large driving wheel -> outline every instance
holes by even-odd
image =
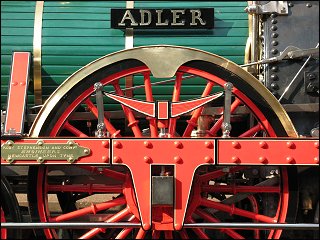
[[[135,87],[139,89],[135,94],[137,98],[148,101],[163,100],[158,89],[171,89],[172,95],[168,100],[174,102],[189,99],[187,93],[193,92],[193,97],[204,97],[221,90],[227,81],[233,84],[231,109],[233,126],[231,137],[280,136],[296,136],[296,133],[286,113],[269,91],[251,75],[229,61],[218,56],[194,49],[169,46],[154,46],[137,48],[112,54],[97,60],[86,66],[68,78],[52,95],[45,103],[34,123],[30,132],[31,136],[70,136],[77,137],[94,136],[94,132],[88,127],[88,120],[75,117],[88,110],[97,118],[98,114],[94,95],[94,84],[98,82],[102,83],[106,92],[113,92],[120,96],[125,94],[120,83],[124,77],[132,77]],[[140,222],[131,179],[128,169],[120,167],[80,166],[73,165],[67,168],[56,166],[43,166],[30,168],[29,181],[29,195],[30,211],[34,220],[45,222],[83,221],[126,222]],[[206,222],[247,222],[282,223],[286,221],[291,212],[288,207],[291,178],[295,172],[284,167],[242,166],[228,167],[204,166],[196,170],[185,219],[185,223]],[[198,124],[205,112],[203,107],[183,116],[165,121],[145,117],[124,106],[119,105],[122,114],[111,112],[107,103],[104,110],[108,112],[104,120],[107,130],[112,138],[123,137],[148,137],[152,138],[165,137],[220,137],[221,133],[222,115],[217,113],[209,118],[213,120],[201,126],[201,134],[194,134]],[[279,239],[282,230],[240,230],[230,229],[208,230],[200,228],[186,229],[179,231],[162,231],[153,229],[147,232],[142,229],[106,229],[96,228],[90,229],[61,231],[45,228],[43,232],[47,239],[66,237],[85,239],[98,237],[107,238],[194,238],[259,238]],[[154,211],[153,224],[170,223],[172,216],[170,209],[160,207]],[[50,199],[56,195],[60,198],[68,199],[68,204],[61,204],[61,209],[53,208]],[[201,92],[189,90],[196,86],[203,86]],[[239,108],[245,109],[248,114],[238,115]],[[212,103],[218,107],[222,106],[222,99]],[[159,174],[164,171],[160,166],[153,174]],[[95,125],[97,120],[91,120],[91,125]]]

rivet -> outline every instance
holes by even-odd
[[[18,83],[16,82],[12,82],[13,87],[14,86],[18,85]]]
[[[90,150],[89,152],[89,149],[84,149],[84,153],[87,154],[89,154]]]
[[[113,157],[114,162],[119,163],[123,162],[122,161],[122,159],[118,156],[114,156],[114,159]]]
[[[40,163],[44,162],[43,161],[43,158],[42,157],[38,157],[37,161]]]
[[[241,163],[241,159],[240,161],[239,157],[235,156],[232,157],[232,162],[237,163]]]
[[[315,141],[317,142],[314,142],[314,146],[318,149],[319,149],[319,141]]]
[[[144,223],[143,226],[144,231],[145,230],[149,230],[151,227],[151,225],[147,223]]]
[[[152,143],[148,141],[144,141],[144,143],[143,143],[146,148],[152,148],[153,147]]]
[[[210,149],[213,148],[213,145],[211,141],[205,141],[205,143],[204,143],[206,147]]]
[[[278,33],[272,33],[271,36],[273,38],[277,38],[278,37]]]
[[[276,19],[272,19],[271,22],[272,24],[276,24],[277,22],[277,20]]]
[[[235,141],[233,141],[232,144],[233,148],[239,149],[240,147],[241,149],[241,146],[239,142]]]
[[[183,148],[183,144],[181,142],[177,141],[174,142],[175,147],[180,149]]]
[[[68,162],[72,162],[74,159],[71,157],[69,157],[68,160]]]
[[[109,148],[109,141],[102,141],[102,143],[101,143],[104,148]]]
[[[312,4],[311,3],[307,3],[306,5],[308,8],[312,7]]]
[[[270,16],[272,17],[270,18],[276,18],[277,16],[277,14],[276,13],[272,13]]]
[[[278,80],[278,76],[275,74],[271,74],[270,77],[271,80],[274,81]]]
[[[174,159],[175,163],[180,164],[184,163],[183,162],[182,158],[179,156],[175,156]]]
[[[274,26],[271,26],[270,30],[275,31],[277,30],[277,26],[273,25]]]
[[[277,49],[273,49],[272,48],[271,53],[275,55],[276,53],[277,55],[278,51]]]
[[[13,141],[9,140],[7,143],[8,146],[13,146]]]
[[[268,144],[264,141],[260,141],[259,144],[260,147],[264,149],[267,149],[268,148]]]
[[[147,156],[144,157],[144,162],[146,163],[150,163],[148,164],[152,163],[152,161],[151,157]]]
[[[260,158],[259,156],[259,161],[264,164],[267,164],[268,162],[267,158],[262,156]]]
[[[102,158],[101,158],[103,162],[109,162],[109,157],[104,155],[103,154]]]
[[[278,41],[272,41],[271,44],[273,46],[277,46],[278,45]]]
[[[291,2],[289,3],[288,4],[289,7],[293,7],[295,5]]]
[[[10,164],[13,160],[11,157],[8,157],[8,161]]]
[[[20,82],[20,86],[24,86],[25,84],[25,82]]]
[[[214,162],[213,161],[213,159],[209,156],[207,156],[204,158],[205,162],[210,163]]]
[[[272,84],[270,85],[272,89],[277,90],[279,90],[279,87],[277,83],[273,82],[274,83],[270,83]]]
[[[295,144],[293,142],[289,141],[287,142],[286,143],[287,147],[291,149],[294,149],[295,148]]]
[[[70,145],[68,146],[73,146],[74,144],[75,143],[71,140],[70,139],[67,143]]]
[[[114,147],[119,149],[123,147],[122,146],[121,142],[117,141],[114,142]]]
[[[43,145],[43,141],[39,140],[38,142],[37,140],[37,144],[38,146],[42,146]]]
[[[272,66],[271,71],[274,72],[278,72],[279,68],[278,66]]]
[[[289,163],[294,164],[295,163],[295,159],[292,157],[290,156],[286,158],[286,161]]]
[[[316,158],[315,156],[314,161],[316,164],[319,164],[319,160],[317,156]]]

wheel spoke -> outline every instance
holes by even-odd
[[[263,128],[261,124],[260,123],[256,125],[240,135],[239,137],[251,137],[255,135],[255,134],[261,130],[263,130]]]
[[[80,166],[81,168],[93,173],[96,173],[105,175],[107,177],[114,178],[112,179],[120,180],[124,181],[126,177],[127,176],[123,173],[118,172],[107,168],[99,169],[98,167],[92,166]]]
[[[60,215],[56,217],[52,217],[51,216],[50,221],[55,222],[59,222],[66,221],[71,219],[80,217],[91,213],[95,214],[100,211],[106,210],[113,207],[122,205],[126,203],[126,202],[125,198],[121,197],[121,198],[114,199],[104,203],[100,203],[95,205],[93,204],[89,207],[84,208],[77,210],[64,214]]]
[[[114,137],[120,137],[122,136],[118,133],[121,131],[115,129],[113,125],[104,117],[104,123],[107,130],[113,138]],[[90,111],[91,111],[96,118],[98,118],[98,110],[97,108],[88,97],[84,102],[87,106]]]
[[[146,97],[146,101],[152,102],[154,101],[153,96],[151,83],[150,76],[150,72],[145,72],[143,73],[144,77],[145,91]],[[158,137],[158,132],[156,124],[156,119],[154,118],[149,117],[148,119],[149,121],[149,125],[150,129],[151,137],[155,138]]]
[[[202,185],[201,188],[203,192],[219,192],[236,194],[239,193],[280,193],[281,189],[280,190],[280,186],[250,186],[224,185]]]
[[[136,239],[143,239],[145,236],[147,232],[142,228],[139,228],[139,230],[136,236]]]
[[[160,231],[156,230],[153,230],[152,233],[152,239],[159,239],[160,235]]]
[[[88,137],[88,136],[75,127],[71,125],[68,121],[66,121],[63,127],[63,129],[65,129],[69,131],[69,132],[73,134],[77,137]]]
[[[252,207],[252,211],[256,213],[258,213],[259,212],[258,205],[256,198],[254,196],[250,195],[249,197],[248,195],[248,198],[250,202]],[[255,229],[254,232],[254,238],[256,239],[260,239],[260,233],[259,229]],[[254,220],[254,222],[259,222],[256,220]]]
[[[223,120],[223,116],[221,116],[208,132],[208,134],[212,136],[216,136],[217,133],[221,127]],[[241,102],[237,97],[234,102],[231,104],[230,109],[230,114],[232,114],[241,103]]]
[[[85,192],[90,194],[95,193],[121,193],[122,191],[122,185],[114,185],[110,186],[103,184],[77,184],[72,185],[48,185],[47,190],[49,193],[54,192]]]
[[[178,102],[180,99],[181,89],[181,85],[182,81],[183,73],[179,72],[177,72],[176,77],[176,79],[173,92],[172,101],[173,102]],[[170,118],[169,123],[169,136],[174,137],[175,135],[176,128],[176,124],[177,118]]]
[[[262,222],[271,223],[275,223],[276,221],[275,219],[270,217],[258,214],[245,210],[232,206],[227,205],[212,201],[202,198],[201,200],[201,204],[202,206],[214,208],[221,211],[226,212],[232,215],[234,214],[237,215],[248,218],[254,219]]]
[[[207,235],[202,229],[198,228],[192,228],[192,229],[200,239],[210,239]],[[195,221],[191,218],[189,218],[188,221],[188,223],[195,223]]]
[[[183,229],[179,232],[181,239],[189,239],[189,237],[185,229]]]
[[[207,213],[200,209],[196,209],[195,214],[197,214],[197,215],[205,220],[209,221],[211,223],[220,223],[221,221],[213,217]],[[218,230],[226,234],[235,239],[245,239],[245,238],[233,230],[231,229],[220,229]]]
[[[133,113],[131,109],[123,105],[122,106],[123,110],[126,117],[129,123],[128,124],[128,125],[132,130],[134,134],[135,137],[142,137],[142,134],[140,129],[138,126],[138,122],[140,122],[136,120]],[[120,96],[124,96],[123,92],[120,87],[118,82],[114,83],[113,84],[114,88],[116,93]]]
[[[202,182],[206,182],[217,178],[220,178],[230,173],[232,173],[246,169],[248,167],[242,166],[235,166],[237,167],[232,167],[227,171],[226,171],[223,169],[216,170],[212,172],[207,173],[199,176],[199,180]]]
[[[116,237],[115,239],[123,239],[128,236],[128,234],[134,229],[132,228],[124,228]],[[134,215],[132,215],[128,220],[128,222],[138,222],[138,221]]]
[[[127,207],[111,217],[107,220],[104,222],[109,223],[117,222],[125,217],[130,214],[130,211],[128,207]],[[101,228],[96,228],[92,229],[80,237],[79,239],[89,239],[95,236],[100,233],[105,231],[105,229]]]
[[[203,106],[199,108],[198,108],[195,110],[194,110],[190,119],[190,120],[186,121],[188,122],[188,124],[183,134],[183,137],[190,137],[192,131],[197,124],[198,119],[200,116],[204,107]],[[209,95],[214,85],[214,83],[212,82],[208,82],[201,96],[201,97],[205,97]]]

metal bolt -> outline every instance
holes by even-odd
[[[271,53],[275,55],[276,53],[277,55],[278,51],[277,49],[273,49],[272,48]]]
[[[279,68],[278,66],[272,66],[271,71],[276,72],[278,72]]]
[[[114,142],[114,147],[119,149],[123,147],[122,146],[121,142],[117,141]]]
[[[68,160],[68,162],[73,162],[74,159],[71,157],[69,157]]]
[[[153,147],[152,143],[148,141],[144,141],[144,146],[147,148],[152,148]]]
[[[175,147],[180,149],[183,148],[183,144],[181,142],[177,141],[174,142]]]
[[[289,141],[287,142],[286,143],[287,147],[291,149],[295,149],[295,144],[293,142]]]
[[[277,38],[278,37],[278,33],[272,33],[271,36],[273,38]]]
[[[306,6],[306,7],[311,8],[312,6],[312,4],[311,3],[307,3]]]
[[[121,163],[122,161],[122,159],[118,156],[114,156],[114,158],[113,159],[115,163]]]
[[[271,73],[270,78],[272,81],[277,81],[278,80],[278,76],[276,74],[272,74]]]
[[[14,86],[18,85],[18,83],[16,82],[12,82],[13,87]]]
[[[42,157],[38,157],[37,162],[42,163],[44,161]]]
[[[291,2],[289,2],[288,5],[289,7],[293,7],[295,5]]]
[[[270,85],[272,89],[277,90],[279,90],[279,87],[277,83],[273,82],[274,83],[270,83],[272,84]]]
[[[183,162],[182,158],[179,156],[175,156],[174,159],[175,163],[180,164],[184,163]]]
[[[103,162],[109,162],[109,157],[104,155],[101,157],[101,158]]]
[[[319,141],[315,141],[317,142],[314,142],[314,146],[318,149],[319,149]]]
[[[104,148],[109,148],[109,141],[102,141],[101,143]]]
[[[37,140],[37,145],[40,146],[42,146],[44,142],[40,140],[38,142]]]
[[[8,142],[7,140],[7,145],[12,146],[13,146],[13,141],[9,140]]]
[[[277,19],[272,19],[271,22],[272,24],[276,24],[277,23]]]
[[[144,158],[144,162],[149,164],[152,163],[152,158],[148,156],[145,156]]]
[[[271,26],[270,30],[275,31],[277,30],[277,26],[273,25],[274,26]]]
[[[241,163],[241,159],[240,161],[239,157],[235,156],[232,157],[232,162],[237,163]]]
[[[259,161],[264,164],[267,164],[268,162],[267,158],[262,156],[260,158],[259,156]]]
[[[267,149],[268,148],[268,144],[264,141],[260,141],[259,144],[260,147],[264,149]]]
[[[315,156],[314,161],[316,164],[319,164],[319,160],[317,156],[316,158]]]
[[[209,163],[213,163],[213,159],[209,156],[207,156],[204,158],[205,162]]]
[[[294,164],[295,163],[295,159],[292,157],[290,156],[286,158],[286,161],[291,164]]]
[[[308,80],[312,80],[316,78],[316,75],[314,73],[310,73],[308,75],[307,73],[307,77],[310,79]]]
[[[272,17],[270,18],[276,18],[277,16],[277,14],[276,13],[272,13],[270,16]]]
[[[84,149],[84,153],[87,154],[91,153],[90,152],[89,149]]]
[[[10,157],[7,159],[9,163],[13,162],[13,159]]]
[[[278,41],[273,41],[271,42],[272,46],[277,46],[278,45]]]
[[[204,143],[206,147],[210,149],[213,148],[213,145],[211,141],[205,141],[205,143]]]
[[[272,93],[276,98],[280,96],[279,95],[277,91],[272,91]]]
[[[233,141],[232,144],[233,148],[237,149],[241,148],[241,146],[239,142],[235,141]]]
[[[74,144],[75,143],[71,140],[70,139],[67,143],[70,145],[68,146],[73,146]]]

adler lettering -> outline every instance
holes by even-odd
[[[208,29],[213,28],[214,10],[213,8],[200,8],[198,9],[111,9],[111,27],[121,29],[130,28],[145,29],[172,29],[176,28],[180,29],[184,29],[191,28],[189,29],[206,28]]]

